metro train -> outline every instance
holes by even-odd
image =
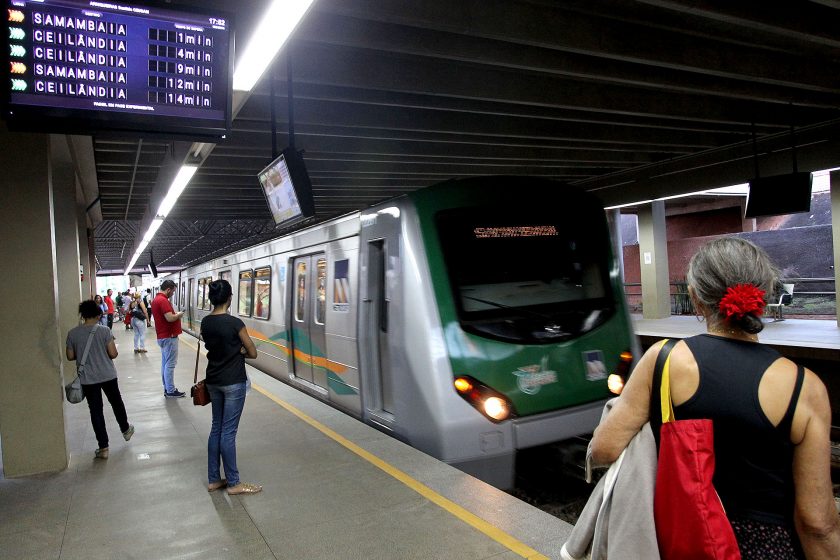
[[[230,312],[243,320],[259,351],[251,365],[435,457],[502,489],[513,487],[517,450],[565,441],[593,431],[614,380],[619,385],[639,351],[632,329],[603,208],[595,196],[560,183],[528,177],[478,177],[444,182],[172,274],[179,287],[173,301],[184,314],[185,329],[196,336],[202,317],[211,311],[206,286],[215,279],[228,279],[234,290]]]

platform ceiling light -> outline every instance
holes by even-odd
[[[156,218],[165,218],[174,206],[177,200],[199,167],[192,165],[183,165],[177,174],[173,181],[156,214]]]
[[[198,167],[194,165],[182,165],[172,182],[166,195],[161,203],[155,216],[144,235],[124,273],[128,275],[139,257],[145,250],[162,224],[164,220],[174,206],[177,200],[188,184],[191,179],[197,171]]]
[[[273,0],[260,21],[235,69],[233,79],[233,89],[240,91],[250,91],[254,86],[312,5],[315,0]]]

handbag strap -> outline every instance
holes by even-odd
[[[678,341],[674,339],[666,339],[660,348],[655,364],[651,387],[650,409],[649,414],[651,426],[658,450],[660,439],[660,430],[663,422],[674,421],[673,407],[670,395],[670,376],[667,368],[671,351]],[[667,396],[667,413],[663,399],[663,395]]]
[[[96,324],[89,334],[86,344],[81,357],[78,363],[78,366],[84,367],[87,359],[94,335],[96,331],[100,325]]]
[[[202,338],[201,333],[200,333],[198,338],[196,360],[194,374],[194,380],[193,384],[197,384],[197,378],[199,362],[200,352],[200,347]]]

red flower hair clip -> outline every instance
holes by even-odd
[[[724,296],[720,301],[719,306],[721,313],[725,316],[727,320],[734,316],[740,319],[749,314],[759,316],[763,313],[766,303],[764,299],[765,291],[758,288],[751,284],[739,284],[733,287],[728,287]]]

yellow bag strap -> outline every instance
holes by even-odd
[[[661,383],[660,388],[660,401],[662,420],[662,424],[674,421],[675,417],[671,395],[670,386],[670,376],[669,372],[670,358],[670,352],[669,352],[663,366]]]

